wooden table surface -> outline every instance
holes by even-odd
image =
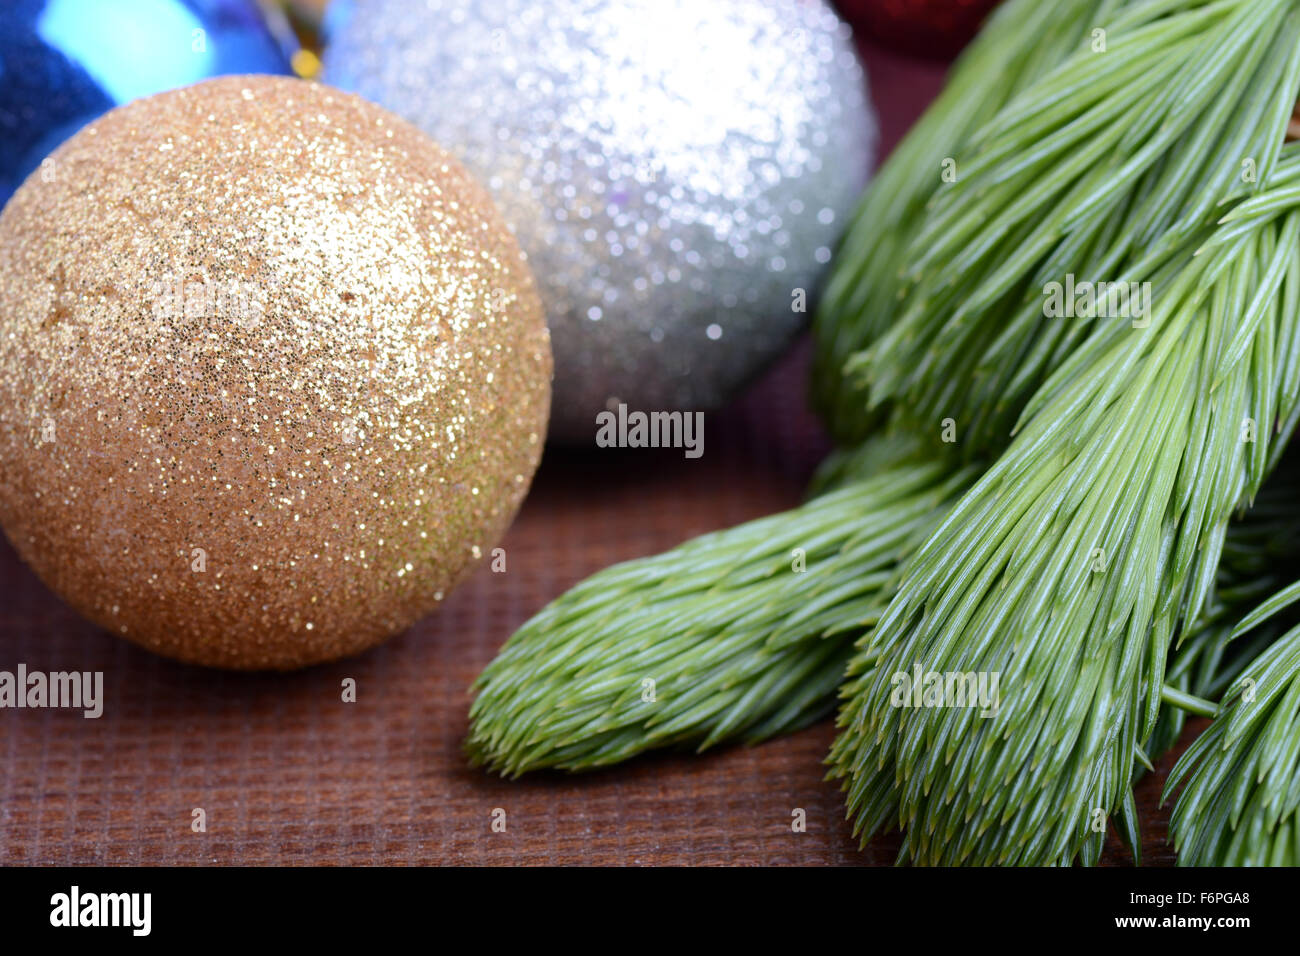
[[[808,349],[805,341],[730,410],[707,417],[705,455],[694,461],[668,450],[548,451],[528,501],[505,541],[510,569],[503,576],[482,568],[433,615],[402,636],[359,658],[288,675],[242,675],[188,668],[159,659],[86,624],[48,592],[5,543],[0,544],[0,669],[104,671],[106,710],[98,721],[57,710],[0,710],[0,864],[892,864],[897,837],[881,838],[860,853],[850,835],[837,787],[822,780],[822,761],[833,733],[829,722],[756,748],[727,748],[702,757],[672,754],[649,757],[597,774],[502,781],[468,768],[461,755],[470,683],[513,629],[563,589],[609,563],[667,548],[688,537],[792,506],[828,444],[805,402]],[[886,150],[896,141],[941,83],[942,69],[864,46]],[[1166,815],[1155,807],[1168,759],[1139,788],[1146,863],[1170,863]],[[1112,835],[1103,862],[1130,864],[1129,855]],[[358,702],[341,703],[339,687],[345,677],[357,679]],[[791,832],[791,810],[807,811],[807,832]],[[191,831],[193,809],[206,812],[207,833]],[[492,832],[492,813],[506,810],[506,832]]]

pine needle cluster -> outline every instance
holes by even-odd
[[[1171,834],[1182,866],[1300,865],[1300,628],[1296,626],[1258,655],[1235,682],[1210,728],[1196,739],[1176,765],[1166,783],[1165,800],[1185,782],[1171,821]],[[1300,599],[1300,582],[1282,591],[1242,622],[1233,635],[1238,636]]]

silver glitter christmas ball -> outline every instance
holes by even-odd
[[[722,404],[783,349],[807,318],[807,305],[866,179],[876,132],[863,76],[846,27],[823,0],[335,0],[323,78],[402,114],[458,156],[490,190],[531,261],[551,328],[556,367],[550,435],[568,441],[593,441],[598,412],[622,402],[632,410],[705,410]]]

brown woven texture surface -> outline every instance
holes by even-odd
[[[551,774],[509,783],[468,768],[461,754],[471,682],[515,627],[567,587],[609,563],[665,549],[693,535],[789,507],[828,445],[806,404],[806,341],[729,411],[706,417],[704,457],[691,461],[669,450],[548,451],[529,499],[506,539],[507,573],[481,569],[434,614],[407,633],[359,658],[288,675],[248,675],[199,670],[166,662],[86,624],[49,593],[4,542],[0,547],[0,669],[104,671],[105,706],[98,721],[63,710],[0,710],[0,864],[891,864],[899,846],[893,834],[858,851],[836,785],[824,782],[822,762],[834,730],[829,722],[759,747],[646,757],[614,770],[579,776]],[[942,70],[866,48],[885,149],[891,147],[939,86]],[[1168,759],[1138,789],[1146,863],[1170,863],[1165,815],[1156,806]],[[1112,834],[1103,862],[1128,865],[1130,857]],[[341,702],[341,681],[357,680],[357,702]],[[794,808],[807,811],[807,832],[791,831]],[[193,808],[207,814],[207,833],[191,831]],[[506,811],[506,832],[492,832],[496,808]]]

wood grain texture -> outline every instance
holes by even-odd
[[[509,570],[499,575],[482,568],[432,618],[361,658],[289,675],[238,675],[182,667],[159,659],[86,624],[42,587],[5,543],[0,548],[0,669],[99,670],[105,673],[106,713],[97,721],[64,711],[0,710],[0,864],[892,864],[898,838],[882,838],[859,853],[845,822],[839,791],[821,778],[832,729],[828,722],[758,748],[729,748],[704,756],[665,754],[586,776],[548,775],[509,784],[470,769],[460,755],[471,681],[515,627],[568,586],[612,562],[664,549],[694,535],[788,507],[799,501],[805,480],[828,446],[805,400],[808,350],[804,342],[731,410],[707,418],[705,454],[695,461],[671,451],[548,452],[531,496],[505,542]],[[941,84],[941,69],[866,48],[885,148],[890,148]],[[1167,761],[1139,787],[1145,862],[1169,864],[1165,815],[1155,807]],[[1112,835],[1104,862],[1128,865],[1129,855]],[[348,676],[358,681],[358,702],[342,704],[339,685]],[[208,833],[191,832],[191,810],[206,810]],[[791,832],[792,809],[807,811],[807,833]],[[506,810],[506,833],[489,829],[494,808]]]

